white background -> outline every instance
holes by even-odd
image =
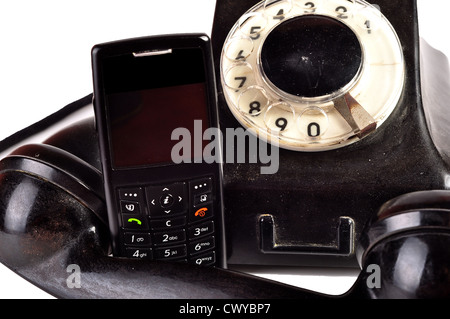
[[[92,92],[90,49],[94,44],[119,39],[157,34],[187,32],[202,32],[210,34],[211,30],[215,4],[214,0],[131,0],[127,1],[109,0],[82,0],[72,1],[50,0],[14,0],[16,1],[0,1],[0,140],[58,110],[62,107]],[[447,24],[450,0],[417,0],[419,5],[419,23],[421,35],[432,46],[450,56],[450,41]],[[336,294],[344,293],[351,285],[356,277],[354,272],[331,272],[324,270],[299,269],[299,276],[292,277],[281,272],[269,277],[286,281],[310,289]],[[0,264],[0,298],[46,298],[50,296],[36,288]],[[402,0],[398,0],[398,10],[402,10]]]

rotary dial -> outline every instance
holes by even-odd
[[[301,151],[321,151],[341,147],[357,141],[373,132],[385,121],[395,108],[402,92],[404,80],[404,65],[401,45],[393,27],[377,8],[361,0],[268,0],[259,3],[249,10],[235,23],[226,40],[222,52],[220,67],[222,85],[227,103],[232,113],[243,126],[253,130],[261,137],[271,140],[276,139],[280,147]]]

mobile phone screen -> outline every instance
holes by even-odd
[[[203,55],[201,49],[196,48],[172,49],[164,54],[135,56],[131,54],[115,56],[105,59],[104,66],[104,73],[109,136],[113,168],[118,169],[146,166],[171,162],[171,150],[178,141],[170,139],[174,128],[187,128],[190,132],[194,132],[194,120],[200,120],[208,126],[209,122]]]

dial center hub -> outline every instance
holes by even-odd
[[[316,15],[306,15],[293,18],[283,22],[269,33],[261,49],[261,64],[264,76],[271,85],[286,93],[300,97],[311,98],[324,96],[332,94],[349,85],[356,77],[361,67],[362,61],[362,51],[360,43],[354,32],[342,22],[326,16]]]

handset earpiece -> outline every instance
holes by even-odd
[[[9,172],[20,172],[32,176],[50,183],[70,194],[96,214],[99,219],[105,224],[107,223],[107,218],[104,211],[103,193],[101,176],[101,172],[86,162],[80,159],[76,156],[66,151],[51,145],[45,144],[28,144],[20,147],[3,159],[0,165],[0,170],[2,173]]]
[[[450,244],[450,191],[434,190],[409,193],[390,200],[381,207],[378,213],[368,225],[362,235],[356,252],[362,271],[352,295],[366,295],[370,298],[450,298],[450,252],[448,248]]]

